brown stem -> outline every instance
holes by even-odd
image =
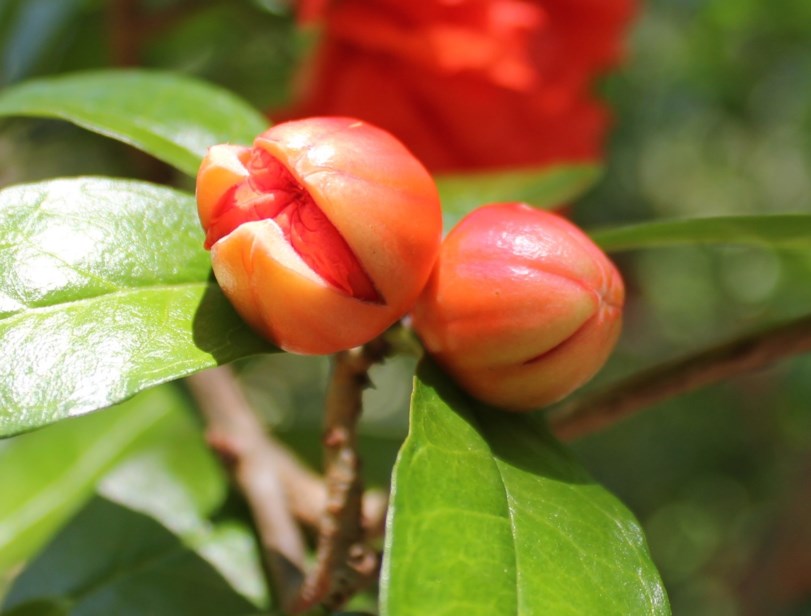
[[[751,568],[743,574],[738,587],[742,614],[746,616],[773,613],[789,613],[811,595],[811,525],[807,524],[811,516],[811,459],[806,455],[805,459],[796,461],[792,481],[786,482],[788,488],[784,494],[782,507],[772,521],[771,528],[764,532],[759,545],[751,560]]]
[[[662,401],[745,372],[765,367],[778,360],[811,351],[811,314],[794,321],[711,348],[700,353],[644,372],[607,389],[565,404],[551,414],[549,419],[552,430],[561,439],[570,440],[598,431],[638,411]]]
[[[173,27],[183,20],[203,9],[214,4],[216,0],[186,0],[153,12],[145,11],[142,6],[144,0],[109,0],[107,14],[109,44],[112,56],[112,62],[114,66],[128,67],[140,65],[143,48],[149,39],[162,32]]]
[[[297,520],[308,527],[318,530],[327,502],[327,490],[324,480],[314,472],[304,466],[288,448],[269,436],[268,457],[272,458],[279,477],[283,485],[290,509]],[[383,534],[388,499],[386,494],[378,490],[369,490],[364,493],[363,502],[363,524],[367,538],[379,537]]]
[[[202,10],[219,2],[226,6],[225,0],[186,0],[162,9],[152,14],[146,14],[142,17],[140,25],[142,39],[146,40],[166,30],[170,29]]]
[[[107,16],[109,44],[112,56],[112,63],[116,66],[125,67],[136,66],[140,63],[141,41],[141,23],[142,15],[139,0],[111,0],[108,4]]]
[[[282,476],[289,482],[295,475],[308,490],[316,490],[314,479],[296,463],[292,456],[266,435],[264,427],[250,407],[227,366],[191,375],[186,381],[205,419],[207,440],[229,469],[236,484],[245,498],[252,514],[262,549],[264,563],[269,583],[284,610],[288,610],[296,598],[304,578],[305,547],[301,534],[288,507],[287,495],[292,492],[284,486]]]
[[[357,424],[362,408],[362,392],[369,385],[368,372],[370,367],[384,358],[388,347],[384,340],[378,339],[363,347],[335,354],[333,372],[327,394],[325,414],[324,459],[327,493],[327,504],[319,528],[317,565],[303,587],[297,610],[304,611],[320,603],[329,609],[339,609],[353,593],[374,579],[379,565],[378,555],[366,545],[362,514],[363,486],[357,449]]]

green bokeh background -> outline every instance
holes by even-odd
[[[807,212],[811,206],[811,3],[806,0],[651,0],[641,4],[623,68],[599,85],[614,110],[614,131],[606,149],[606,171],[601,183],[573,208],[573,216],[587,228],[660,218],[733,214]],[[602,433],[574,443],[574,449],[595,476],[617,494],[642,520],[677,615],[811,614],[811,358],[799,358],[657,406]],[[591,387],[764,325],[809,312],[811,308],[811,253],[735,247],[693,247],[624,254],[617,259],[630,289],[626,326],[617,354]],[[195,9],[150,35],[136,60],[142,65],[177,70],[225,85],[264,109],[287,101],[294,62],[308,49],[308,37],[294,32],[282,1],[200,1]],[[0,87],[34,76],[117,65],[107,29],[112,3],[95,0],[0,0]],[[188,188],[188,182],[124,146],[60,122],[19,120],[0,124],[0,185],[82,173],[149,178],[163,172],[166,181]],[[317,464],[322,394],[312,383],[324,383],[328,368],[322,359],[274,356],[237,365],[252,400],[285,439]],[[362,449],[369,483],[384,487],[406,426],[412,360],[400,357],[372,373],[378,390],[368,392]],[[146,10],[162,11],[174,1],[143,1]]]

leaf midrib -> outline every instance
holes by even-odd
[[[210,281],[195,281],[166,284],[136,286],[123,288],[112,291],[66,301],[44,306],[29,306],[24,309],[10,313],[0,318],[0,326],[6,325],[15,320],[23,319],[35,314],[52,312],[84,303],[91,303],[108,299],[117,296],[125,296],[141,292],[153,292],[179,290],[185,288],[196,287],[219,286],[215,283]]]
[[[521,603],[521,587],[519,583],[520,571],[518,564],[518,541],[516,535],[516,525],[514,521],[514,514],[510,504],[509,490],[500,463],[500,459],[493,450],[488,440],[484,436],[485,432],[481,424],[474,416],[473,420],[478,428],[491,454],[491,458],[498,472],[504,492],[514,550],[515,563],[516,595],[516,604],[517,614],[520,613]],[[657,605],[648,585],[639,573],[637,568],[637,576],[645,592],[646,601],[649,607]],[[613,515],[589,499],[588,504],[603,513],[609,518],[615,521]],[[622,530],[621,535],[624,541],[633,547],[635,554],[639,556],[638,546],[628,540],[626,533]],[[527,422],[527,428],[538,435],[538,427],[531,422]],[[583,499],[583,495],[578,493],[579,497]]]
[[[476,426],[477,431],[488,450],[490,454],[490,460],[497,472],[500,481],[504,496],[504,503],[506,508],[512,544],[512,548],[514,568],[515,604],[516,614],[520,614],[521,600],[521,586],[519,582],[520,574],[518,560],[518,543],[516,535],[516,527],[514,513],[510,505],[510,499],[506,481],[497,457],[485,435],[485,430],[473,411],[469,414]]]

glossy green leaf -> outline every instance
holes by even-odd
[[[464,614],[468,616],[522,616],[556,614],[646,615],[671,613],[661,579],[651,560],[639,522],[616,498],[598,485],[560,444],[544,429],[523,416],[504,413],[470,401],[429,363],[419,369],[411,410],[411,431],[402,449],[395,469],[382,578],[382,613],[391,616],[418,614]]]
[[[152,518],[97,496],[59,533],[53,541],[16,579],[4,603],[4,610],[11,610],[32,602],[45,600],[70,604],[70,614],[88,616],[165,616],[192,614],[199,616],[237,616],[258,613],[256,607],[232,589],[223,577],[191,548]]]
[[[550,208],[564,205],[583,193],[597,181],[601,174],[601,167],[593,164],[574,164],[513,171],[450,175],[439,175],[436,180],[440,194],[447,229],[466,214],[478,207],[489,203],[519,201],[528,203],[538,207]]]
[[[216,569],[233,589],[257,605],[267,605],[268,598],[254,532],[239,520],[229,520],[213,523],[210,519],[221,507],[227,495],[228,479],[204,440],[202,432],[189,414],[183,414],[172,437],[156,440],[125,460],[103,478],[98,487],[99,495],[132,510],[145,514],[159,522]]]
[[[117,70],[78,73],[29,81],[0,92],[0,116],[26,116],[64,119],[93,131],[119,140],[138,148],[191,175],[195,175],[207,148],[215,144],[229,142],[250,144],[256,135],[267,128],[269,122],[247,103],[222,88],[183,75],[147,70]]]
[[[150,390],[108,411],[74,419],[4,441],[0,446],[0,472],[5,486],[0,495],[0,573],[28,558],[91,496],[94,488],[107,499],[155,519],[217,570],[233,589],[257,605],[267,605],[268,599],[253,531],[238,519],[212,523],[209,518],[220,510],[227,495],[228,479],[206,444],[199,425],[190,412],[188,400],[176,387],[166,386]]]
[[[12,187],[0,193],[0,437],[111,405],[147,387],[271,348],[243,324],[210,276],[208,256],[203,249],[192,196],[141,182],[95,178],[79,178]]]
[[[780,215],[736,216],[657,221],[612,229],[595,230],[590,236],[605,250],[613,252],[687,244],[747,244],[794,248],[811,248],[811,215],[797,214]]]
[[[168,388],[154,388],[106,412],[73,419],[4,441],[0,445],[0,475],[3,479],[0,494],[0,573],[33,555],[54,531],[90,497],[98,479],[134,450],[154,441],[176,442],[177,432],[179,395]]]

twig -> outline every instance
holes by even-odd
[[[771,613],[789,613],[811,595],[811,526],[807,523],[811,516],[811,459],[806,452],[804,460],[795,460],[792,480],[788,482],[782,500],[782,507],[774,517],[768,530],[763,533],[758,546],[750,559],[751,568],[742,575],[737,585],[741,613],[747,616]]]
[[[378,554],[366,545],[361,513],[363,489],[357,445],[356,427],[362,408],[362,392],[369,385],[368,372],[370,367],[384,358],[389,345],[380,338],[362,347],[336,354],[332,376],[328,390],[325,411],[324,460],[327,490],[327,502],[319,530],[317,566],[304,584],[297,611],[305,611],[320,603],[329,609],[338,609],[356,591],[373,580],[377,573],[379,562]]]
[[[226,0],[185,0],[151,13],[143,15],[140,24],[142,36],[145,40],[149,38],[174,27],[184,20],[191,17],[202,10],[217,4],[227,5]]]
[[[327,489],[322,477],[303,465],[287,447],[268,434],[268,457],[272,460],[285,492],[290,509],[297,520],[308,527],[317,530],[320,525],[327,501]],[[382,536],[383,532],[388,501],[387,494],[379,490],[367,490],[363,497],[363,525],[367,539]]]
[[[651,369],[607,389],[568,403],[553,411],[549,419],[552,430],[560,439],[569,440],[595,432],[640,410],[662,401],[745,372],[766,367],[777,360],[811,351],[811,314],[796,320],[710,349],[693,356]]]
[[[215,0],[186,0],[155,11],[144,10],[143,0],[109,0],[107,9],[108,35],[113,65],[127,67],[140,65],[144,46],[150,39],[164,31],[172,28],[185,19],[206,8],[215,4]]]
[[[138,65],[140,61],[142,35],[140,27],[142,16],[139,0],[111,0],[107,7],[107,15],[109,35],[108,37],[112,56],[112,63],[117,66],[129,67]]]
[[[264,427],[249,406],[228,367],[222,367],[189,376],[186,381],[207,423],[206,435],[210,445],[223,459],[250,508],[262,547],[263,559],[269,583],[284,610],[288,611],[296,598],[304,578],[305,550],[303,540],[289,508],[287,496],[291,490],[285,490],[281,477],[297,476],[305,480],[296,487],[317,491],[316,479],[305,473],[279,445],[266,436]]]

